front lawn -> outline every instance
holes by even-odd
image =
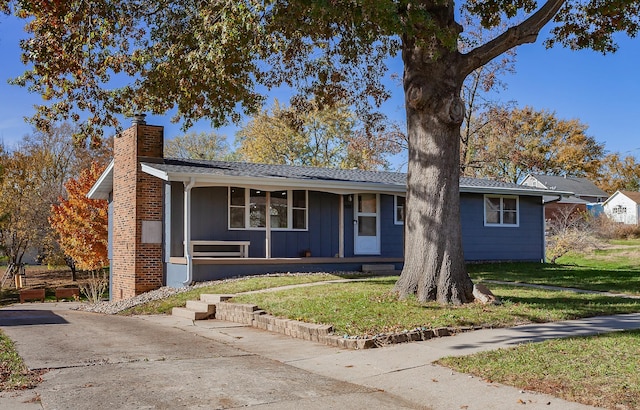
[[[577,288],[592,290],[640,295],[640,240],[612,240],[599,249],[586,253],[570,253],[558,259],[556,264],[520,263],[474,264],[468,265],[469,273],[474,281],[489,280],[507,281]]]
[[[513,386],[518,388],[542,392],[568,400],[610,409],[640,409],[640,356],[637,351],[640,340],[640,330],[606,334],[598,336],[552,340],[540,343],[525,344],[512,348],[480,353],[470,356],[441,359],[438,363],[452,368],[460,372],[470,373],[487,380]]]
[[[195,287],[185,292],[173,295],[164,299],[148,302],[120,312],[123,315],[150,314],[170,314],[173,307],[185,306],[187,300],[198,300],[201,294],[234,294],[251,291],[291,285],[319,282],[340,279],[346,277],[332,274],[299,274],[301,275],[259,276],[236,279],[224,280],[210,284],[212,285]]]
[[[264,293],[238,295],[232,300],[239,303],[253,303],[273,315],[313,323],[331,324],[337,333],[358,336],[395,332],[423,327],[431,328],[480,326],[485,327],[504,327],[533,322],[539,323],[603,315],[640,312],[640,300],[560,291],[551,291],[502,285],[489,285],[493,293],[501,299],[503,304],[499,306],[487,306],[474,303],[461,306],[444,306],[434,302],[420,304],[413,298],[398,301],[390,292],[398,278],[394,277],[372,278],[362,282],[336,283]]]

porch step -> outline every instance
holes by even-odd
[[[204,320],[215,317],[216,309],[216,304],[230,299],[235,295],[213,294],[200,294],[200,300],[188,300],[186,303],[186,307],[174,307],[172,310],[172,315],[193,320]]]
[[[228,295],[220,294],[201,294],[200,297],[200,301],[205,302],[209,304],[214,304],[226,301],[234,297],[236,295],[226,294]]]
[[[175,316],[193,320],[204,320],[209,318],[210,314],[207,312],[201,312],[192,310],[187,308],[179,307],[174,307],[172,310],[172,315]]]
[[[193,311],[205,313],[205,312],[210,316],[215,315],[216,308],[215,304],[211,304],[203,301],[191,300],[186,301],[186,308]]]
[[[395,265],[391,264],[370,264],[368,265],[362,265],[362,269],[361,267],[362,272],[382,272],[395,271]]]

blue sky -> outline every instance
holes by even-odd
[[[640,142],[637,119],[640,115],[640,81],[637,74],[640,63],[640,39],[620,38],[620,51],[606,56],[590,51],[571,51],[559,47],[549,50],[542,47],[542,39],[535,44],[522,46],[518,50],[515,74],[506,75],[503,79],[509,86],[497,96],[503,101],[516,101],[518,106],[531,106],[539,110],[543,109],[556,112],[558,117],[564,119],[577,119],[589,126],[588,134],[605,144],[607,151],[633,155],[640,159]],[[12,146],[31,130],[31,126],[23,121],[23,117],[33,115],[33,105],[40,101],[39,95],[29,93],[26,89],[6,84],[7,79],[19,75],[25,70],[19,59],[19,39],[24,37],[21,22],[9,17],[0,16],[0,54],[2,58],[0,69],[0,139],[5,145]],[[398,86],[392,89],[393,97],[384,107],[388,115],[403,124],[404,118],[402,88]],[[165,137],[172,137],[182,134],[178,125],[169,123],[169,115],[148,117],[147,123],[165,126]],[[228,127],[218,131],[233,140],[235,127]],[[391,63],[392,72],[401,73],[401,62],[397,59]],[[194,130],[201,131],[211,128],[206,122],[199,122]],[[281,94],[278,99],[287,100]]]

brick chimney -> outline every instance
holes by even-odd
[[[141,171],[141,162],[157,162],[163,158],[163,127],[147,125],[144,114],[134,116],[131,127],[125,130],[114,139],[113,196],[113,230],[112,243],[113,251],[111,271],[112,278],[111,291],[111,300],[119,300],[133,297],[141,293],[158,288],[163,284],[162,220],[163,216],[163,185],[162,181]]]

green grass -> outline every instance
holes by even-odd
[[[590,290],[607,291],[640,295],[640,264],[624,256],[619,260],[604,260],[592,259],[577,255],[569,255],[560,259],[558,264],[520,263],[474,264],[468,266],[469,273],[474,281],[494,280],[547,285],[578,288]]]
[[[198,287],[182,293],[174,295],[165,299],[149,302],[126,310],[120,313],[121,315],[148,314],[166,314],[170,313],[173,307],[185,306],[187,300],[198,300],[201,294],[213,293],[216,294],[233,294],[250,291],[297,284],[309,283],[340,279],[345,278],[336,275],[324,274],[317,275],[265,276],[221,281],[210,286]]]
[[[39,380],[39,375],[33,372],[29,371],[18,354],[12,341],[0,331],[0,391],[28,388],[35,386]]]
[[[613,245],[632,246],[640,246],[640,239],[625,239],[623,240],[609,240],[608,243]]]
[[[594,337],[561,339],[538,343],[526,344],[510,349],[503,349],[481,353],[470,356],[441,359],[439,363],[465,373],[470,373],[488,380],[514,386],[523,389],[538,391],[573,401],[605,408],[640,408],[640,356],[637,351],[640,340],[640,330],[606,334]]]
[[[411,298],[399,301],[390,293],[398,277],[371,278],[363,282],[342,283],[264,293],[240,295],[232,300],[241,303],[252,303],[274,315],[307,322],[331,324],[337,333],[358,336],[394,332],[421,327],[466,327],[471,326],[494,327],[505,327],[523,323],[556,321],[601,315],[640,312],[640,300],[581,294],[563,291],[552,291],[500,285],[490,285],[491,291],[503,301],[502,306],[484,306],[480,304],[468,304],[460,307],[441,305],[434,302],[422,304]]]

